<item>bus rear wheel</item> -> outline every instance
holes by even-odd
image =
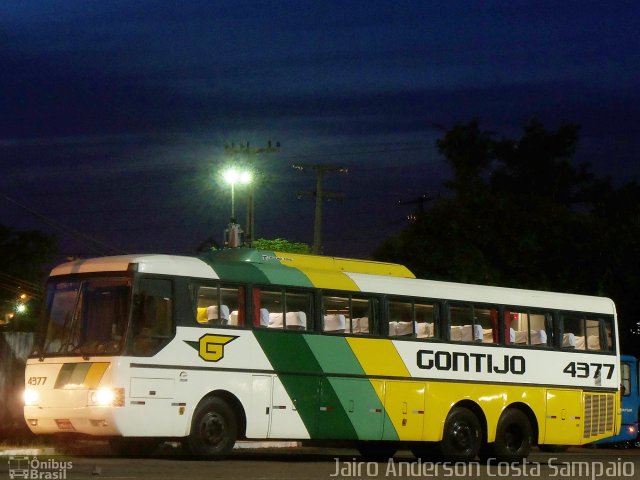
[[[193,455],[205,457],[220,457],[226,455],[232,450],[238,435],[238,424],[232,408],[223,400],[219,398],[210,398],[203,401],[196,409],[192,422],[190,435],[183,442],[187,450]]]
[[[497,427],[495,443],[493,445],[492,452],[498,462],[520,462],[529,455],[532,443],[532,429],[530,421],[526,414],[519,410],[512,408],[506,410],[499,419]]]
[[[473,460],[476,456],[480,448],[482,435],[480,422],[472,411],[463,407],[457,407],[452,409],[446,419],[443,432],[443,437],[439,447],[441,455],[446,461],[461,462],[468,462]]]

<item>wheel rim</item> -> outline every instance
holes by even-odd
[[[512,424],[505,431],[504,439],[506,448],[511,451],[514,452],[518,451],[522,445],[524,440],[523,430],[517,426]]]
[[[226,424],[222,416],[213,412],[209,412],[201,418],[200,429],[201,437],[205,443],[212,446],[216,446],[225,438],[226,430]]]
[[[457,422],[454,426],[452,432],[452,442],[456,449],[461,451],[465,451],[471,448],[473,444],[473,438],[472,429],[469,424],[461,422]]]

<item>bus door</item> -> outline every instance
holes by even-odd
[[[279,376],[265,375],[253,375],[252,380],[252,390],[251,411],[254,418],[254,422],[248,421],[247,438],[308,438],[315,434],[316,425],[318,378],[294,375],[283,375]]]

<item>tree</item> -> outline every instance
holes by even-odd
[[[50,264],[56,251],[54,238],[38,231],[16,231],[7,227],[0,225],[0,320],[9,319],[9,315],[14,315],[11,328],[29,329],[33,327],[38,316],[38,311],[41,301],[41,286],[46,276],[47,270],[46,266]],[[25,311],[16,312],[16,307],[19,303],[25,305]]]
[[[264,250],[268,250],[292,253],[311,253],[311,248],[306,243],[292,242],[282,238],[278,238],[270,240],[261,238],[253,241],[252,246],[257,249]]]
[[[445,185],[451,193],[431,203],[428,209],[416,212],[414,221],[379,246],[373,255],[376,259],[406,264],[419,277],[464,282],[610,296],[617,304],[624,333],[630,331],[640,319],[640,308],[635,300],[640,287],[640,246],[640,186],[632,183],[615,188],[607,178],[595,178],[588,164],[576,164],[574,157],[580,130],[576,125],[565,125],[550,131],[534,120],[526,125],[520,139],[496,138],[495,134],[481,129],[476,119],[466,124],[455,125],[435,143],[451,167],[452,179]]]

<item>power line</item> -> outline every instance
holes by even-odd
[[[1,196],[7,201],[32,214],[48,225],[59,230],[68,235],[76,237],[79,241],[92,250],[100,255],[121,253],[122,251],[103,242],[71,228],[61,224],[43,215],[31,208],[6,195],[2,194]]]

